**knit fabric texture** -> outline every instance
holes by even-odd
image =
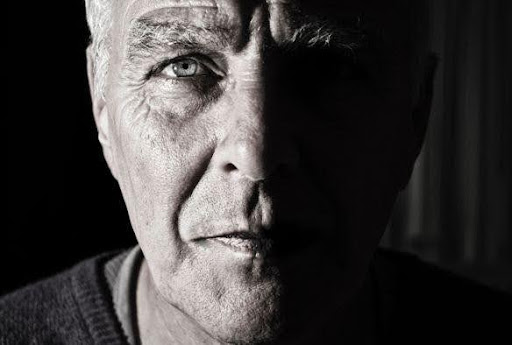
[[[111,296],[103,272],[103,266],[105,262],[116,254],[111,253],[93,258],[79,264],[70,270],[53,277],[29,286],[3,297],[0,301],[0,344],[4,345],[19,344],[92,344],[128,345],[114,310]]]

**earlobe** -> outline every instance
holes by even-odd
[[[93,114],[98,134],[98,139],[101,145],[105,160],[113,176],[117,179],[117,174],[114,168],[109,125],[109,121],[108,108],[102,94],[98,93],[95,88],[94,65],[94,58],[91,47],[89,46],[86,51],[87,57],[87,70],[89,85],[89,89],[91,97]]]

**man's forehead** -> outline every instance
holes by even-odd
[[[113,25],[111,31],[112,43],[118,46],[114,51],[129,57],[134,52],[143,48],[163,48],[184,43],[209,51],[217,51],[227,49],[235,51],[244,47],[252,33],[259,32],[278,45],[291,45],[296,48],[319,46],[339,47],[352,51],[361,47],[361,38],[378,42],[387,51],[406,51],[403,47],[408,45],[409,20],[407,0],[223,0],[113,0]],[[150,56],[155,51],[141,52]]]
[[[314,0],[185,0],[128,0],[126,1],[116,1],[117,6],[114,10],[114,35],[120,39],[119,43],[129,41],[130,31],[142,21],[145,25],[149,23],[164,24],[175,23],[182,31],[188,26],[192,28],[204,28],[208,29],[217,28],[229,33],[231,37],[243,35],[243,30],[251,30],[250,25],[256,25],[267,26],[275,40],[285,42],[307,25],[311,25],[308,29],[310,36],[314,36],[317,30],[316,36],[323,35],[320,28],[325,29],[326,19],[339,19],[343,17],[342,27],[346,28],[351,26],[358,21],[361,11],[351,9],[350,3],[361,3],[361,1],[349,0]],[[257,8],[261,11],[257,21],[252,23],[254,12]],[[333,12],[333,6],[338,10]],[[326,30],[325,35],[331,35]],[[239,40],[233,38],[233,42]],[[153,25],[149,28],[158,27]]]
[[[188,19],[191,20],[204,20],[201,16],[205,16],[211,19],[214,12],[218,20],[231,20],[235,26],[242,15],[259,6],[266,6],[271,17],[274,13],[275,21],[286,20],[291,14],[299,12],[305,12],[306,14],[319,15],[320,17],[342,15],[347,16],[352,15],[356,15],[361,12],[361,9],[369,6],[361,5],[369,0],[358,1],[352,0],[339,0],[335,1],[331,0],[276,0],[126,0],[124,1],[113,1],[114,8],[113,13],[121,28],[127,28],[133,20],[141,17],[150,12],[155,13],[160,9],[175,9],[175,13],[181,17],[188,15]],[[338,11],[332,11],[335,7]]]

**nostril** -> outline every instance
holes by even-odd
[[[234,164],[230,163],[229,163],[225,165],[224,169],[226,172],[230,172],[234,170],[237,170],[237,168]]]

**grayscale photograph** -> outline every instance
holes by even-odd
[[[512,344],[512,0],[59,0],[9,3],[7,11],[7,117],[8,223],[1,238],[0,345],[80,344],[89,345],[165,345]]]

